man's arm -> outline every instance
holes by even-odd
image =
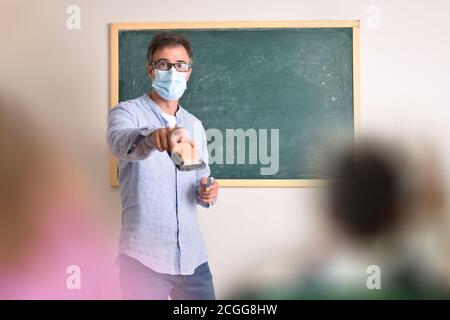
[[[147,158],[151,151],[155,149],[147,137],[154,131],[158,129],[158,127],[154,127],[138,128],[136,119],[134,115],[121,105],[119,105],[111,110],[108,115],[108,119],[107,140],[113,154],[115,156],[119,159],[130,161],[138,161]]]
[[[197,171],[196,179],[197,193],[197,203],[201,206],[206,208],[210,207],[216,203],[217,198],[211,203],[207,203],[203,202],[200,198],[201,179],[204,177],[209,177],[211,173],[209,165],[209,155],[207,147],[207,139],[205,131],[202,124],[200,128],[201,132],[201,143],[198,148],[199,155],[201,155],[201,159],[205,162],[206,166],[202,169]]]

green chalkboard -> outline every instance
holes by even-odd
[[[323,179],[327,178],[314,154],[315,148],[320,141],[339,132],[353,136],[355,107],[354,100],[354,35],[352,27],[320,28],[255,28],[177,29],[171,30],[184,35],[191,39],[194,49],[193,71],[186,91],[180,101],[181,105],[201,120],[208,133],[212,175],[219,179],[243,179],[282,180]],[[137,98],[151,89],[151,83],[146,71],[146,49],[152,37],[158,30],[118,30],[118,41],[119,101]],[[277,148],[278,144],[278,158],[273,154]],[[241,148],[237,154],[239,143]]]

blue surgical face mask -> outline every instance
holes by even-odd
[[[173,66],[170,70],[166,71],[155,69],[155,78],[153,81],[152,86],[160,96],[166,100],[178,100],[183,94],[186,89],[186,72],[177,72]]]

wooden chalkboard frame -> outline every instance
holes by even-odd
[[[306,21],[224,21],[170,22],[128,23],[112,23],[110,26],[110,109],[118,104],[119,100],[119,31],[125,30],[180,29],[235,29],[244,28],[248,29],[255,28],[352,28],[353,60],[353,105],[354,133],[356,134],[359,127],[360,115],[360,79],[359,75],[360,71],[359,38],[360,20],[337,20],[317,21],[308,20]],[[217,179],[220,185],[226,187],[319,187],[326,185],[326,180],[316,179]],[[118,175],[118,161],[112,154],[110,157],[110,180],[111,186],[115,187],[119,186]]]

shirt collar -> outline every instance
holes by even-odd
[[[153,111],[156,112],[162,122],[165,123],[162,113],[163,113],[160,107],[151,99],[147,93],[144,94],[144,99],[146,100]],[[177,127],[185,127],[184,116],[185,109],[179,104],[178,105],[178,109],[175,114],[175,116],[177,120]]]

